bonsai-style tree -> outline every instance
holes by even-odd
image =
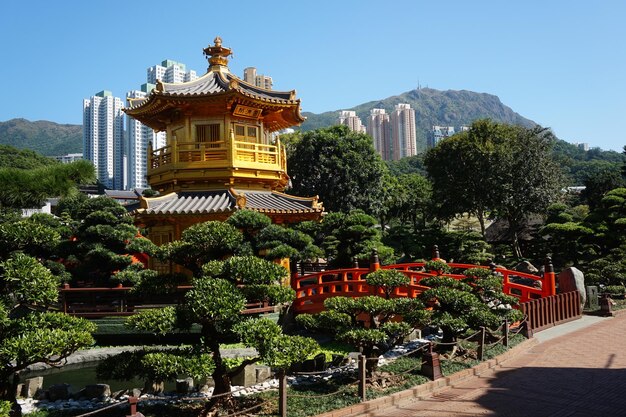
[[[318,246],[322,247],[330,265],[334,267],[351,267],[355,258],[361,262],[368,262],[372,249],[377,249],[382,265],[392,263],[395,259],[393,248],[384,245],[381,240],[382,234],[378,228],[376,219],[360,210],[354,210],[349,213],[334,212],[328,213],[320,224],[305,222],[301,225],[296,226],[298,230],[311,235]]]
[[[62,243],[60,251],[68,270],[75,280],[89,280],[100,285],[107,285],[117,272],[123,270],[132,264],[132,254],[141,252],[151,254],[155,251],[156,247],[147,239],[140,236],[139,231],[124,207],[111,198],[105,197],[86,199],[79,197],[73,197],[66,201],[61,202],[59,212],[71,218],[73,229],[73,234],[71,238]]]
[[[456,342],[459,336],[470,330],[476,330],[481,327],[498,328],[505,318],[514,321],[522,319],[522,313],[512,308],[519,302],[517,298],[502,293],[502,282],[501,278],[493,274],[491,270],[484,268],[473,268],[464,271],[465,279],[460,280],[444,275],[425,278],[421,280],[420,284],[431,288],[422,293],[420,297],[424,303],[433,308],[432,323],[443,330],[443,343],[451,343]]]
[[[16,400],[16,389],[19,382],[19,372],[34,363],[43,362],[54,366],[59,365],[71,354],[77,350],[93,344],[91,332],[95,331],[95,325],[85,320],[49,310],[58,300],[58,281],[54,275],[34,258],[22,253],[14,253],[11,257],[0,263],[0,400],[8,401],[12,404],[11,417],[21,417],[21,409]]]
[[[292,289],[278,284],[288,276],[288,271],[281,266],[255,256],[232,256],[244,243],[243,234],[232,225],[221,222],[210,221],[195,225],[185,230],[180,241],[170,243],[162,247],[162,255],[181,264],[193,272],[192,282],[193,288],[188,291],[180,305],[156,310],[146,310],[130,318],[128,323],[135,329],[163,333],[176,329],[187,330],[193,323],[201,326],[201,344],[194,349],[199,354],[211,355],[212,367],[211,375],[215,385],[213,401],[208,402],[205,414],[219,403],[229,405],[231,397],[218,395],[231,393],[231,378],[246,366],[261,360],[271,366],[285,367],[295,361],[303,360],[319,347],[312,339],[284,335],[279,325],[266,319],[247,319],[240,313],[249,301],[266,300],[276,305],[288,303],[296,296]],[[238,335],[247,346],[256,348],[259,355],[253,358],[247,358],[232,370],[222,356],[219,345],[233,339],[233,335]]]
[[[371,359],[367,362],[370,373],[375,367],[376,363],[375,358],[400,343],[415,327],[423,325],[428,322],[429,314],[420,300],[407,298],[391,298],[391,294],[395,288],[408,285],[410,280],[402,272],[394,270],[378,270],[367,275],[366,282],[380,291],[382,295],[372,295],[356,298],[339,296],[326,299],[324,303],[326,311],[316,314],[303,314],[296,317],[297,322],[309,330],[333,334],[336,339],[352,344],[360,349],[365,356]]]
[[[243,233],[245,242],[242,248],[238,249],[239,254],[246,254],[256,256],[262,256],[266,259],[272,261],[288,258],[294,266],[299,261],[315,259],[323,255],[322,250],[313,243],[313,238],[299,230],[270,223],[271,219],[264,214],[250,210],[240,210],[227,219],[226,223],[235,227]]]

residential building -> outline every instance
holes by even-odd
[[[353,131],[359,133],[365,133],[366,131],[365,127],[362,123],[361,119],[357,116],[355,111],[344,111],[339,112],[338,124],[342,124],[347,126]]]
[[[428,146],[431,148],[436,146],[440,141],[453,135],[456,133],[454,126],[432,126],[431,137],[430,135]]]
[[[391,160],[393,156],[392,138],[389,114],[386,113],[384,109],[375,108],[370,111],[370,114],[367,127],[367,134],[373,138],[373,143],[376,150],[381,156],[383,160]]]
[[[81,153],[73,153],[69,154],[57,156],[54,156],[54,158],[62,163],[67,164],[78,160],[82,160],[83,158],[83,154]]]
[[[263,75],[261,74],[257,74],[255,67],[248,67],[244,69],[244,81],[248,83],[267,90],[272,90],[273,84],[272,77]]]
[[[579,149],[580,149],[586,152],[589,151],[590,148],[589,143],[580,143],[576,142],[572,144],[576,145]]]
[[[166,143],[166,132],[156,132],[151,128],[132,118],[127,118],[125,152],[126,162],[125,166],[126,178],[124,189],[128,190],[148,188],[147,175],[148,145],[151,144],[153,150],[164,147]],[[127,100],[146,98],[156,86],[157,82],[174,83],[181,83],[195,81],[198,77],[196,71],[187,69],[185,64],[169,59],[162,61],[161,65],[155,65],[147,69],[147,82],[141,85],[140,90],[129,91],[126,95]]]
[[[172,60],[166,59],[159,65],[152,66],[147,69],[147,82],[151,84],[157,84],[157,81],[168,83],[177,83],[188,82],[196,80],[198,77],[194,70],[187,71],[186,65]]]
[[[104,90],[87,99],[83,100],[83,157],[94,164],[98,180],[107,188],[121,189],[124,184],[123,150],[124,126],[123,122],[124,118],[122,112],[123,102],[120,98],[114,97],[110,91]]]
[[[415,117],[415,111],[409,106],[411,104],[401,103],[396,105],[390,117],[392,137],[392,160],[398,160],[405,157],[417,155],[417,143]]]

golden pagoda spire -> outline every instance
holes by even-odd
[[[232,55],[232,49],[224,47],[222,47],[222,41],[221,37],[217,36],[214,40],[214,46],[209,46],[203,50],[204,54],[207,58],[210,65],[209,70],[217,66],[222,66],[227,67],[228,61],[227,57]]]

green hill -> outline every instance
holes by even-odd
[[[12,119],[5,122],[0,122],[0,145],[9,145],[21,149],[29,149],[34,150],[41,154],[48,156],[62,155],[70,153],[82,153],[82,125],[60,124],[48,121],[37,121],[33,122],[23,119]]]
[[[18,149],[9,145],[0,145],[0,168],[12,168],[28,170],[50,165],[58,164],[58,162],[54,159],[43,156],[36,152],[28,149]]]
[[[381,100],[368,102],[345,110],[354,110],[366,125],[371,109],[376,108],[383,108],[390,114],[398,103],[408,103],[415,110],[418,145],[418,150],[424,150],[433,125],[454,126],[458,129],[461,126],[469,125],[472,121],[482,118],[489,118],[499,122],[522,125],[528,127],[536,125],[536,123],[523,117],[502,103],[497,96],[484,93],[477,93],[465,90],[457,91],[451,90],[443,91],[427,88],[421,88]],[[319,114],[309,113],[302,113],[307,119],[300,128],[304,131],[311,130],[337,123],[339,110]]]

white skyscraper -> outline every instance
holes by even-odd
[[[401,103],[396,105],[394,110],[391,115],[392,146],[393,148],[393,160],[398,160],[405,157],[417,155],[416,123],[415,125],[415,110],[410,108],[410,104]]]
[[[339,111],[339,121],[338,119],[339,124],[347,125],[352,131],[359,133],[365,133],[366,130],[362,123],[361,119],[357,116],[355,111],[344,111]]]
[[[143,188],[148,188],[146,177],[147,167],[147,151],[148,143],[152,143],[154,148],[157,135],[152,129],[133,118],[128,117],[126,133],[127,139],[125,150],[127,158],[127,182],[126,189]],[[127,99],[142,98],[148,96],[147,88],[151,84],[144,84],[141,91],[134,90],[127,93]]]
[[[389,116],[384,109],[375,108],[371,110],[367,127],[367,132],[373,139],[374,146],[376,150],[381,156],[383,160],[391,160],[393,155],[391,128]]]
[[[166,83],[179,83],[192,81],[198,78],[197,73],[193,70],[186,71],[186,65],[172,60],[164,60],[161,64],[150,67],[147,70],[147,82],[151,84],[156,84],[158,79],[159,80]]]
[[[121,98],[113,97],[111,91],[102,91],[83,101],[83,149],[84,159],[91,160],[95,167],[97,178],[105,187],[115,189],[122,189],[124,184],[123,149],[124,126],[123,122],[124,118],[122,111],[123,103]]]
[[[128,117],[127,122],[127,137],[126,146],[127,174],[126,189],[143,188],[149,188],[146,177],[147,171],[147,152],[148,144],[151,143],[153,149],[158,149],[166,145],[166,132],[155,132],[135,119]],[[127,93],[127,99],[147,97],[158,81],[169,83],[179,83],[193,81],[199,78],[194,70],[187,71],[186,65],[172,60],[165,60],[160,64],[147,68],[147,83],[141,85],[141,90],[133,90]]]

